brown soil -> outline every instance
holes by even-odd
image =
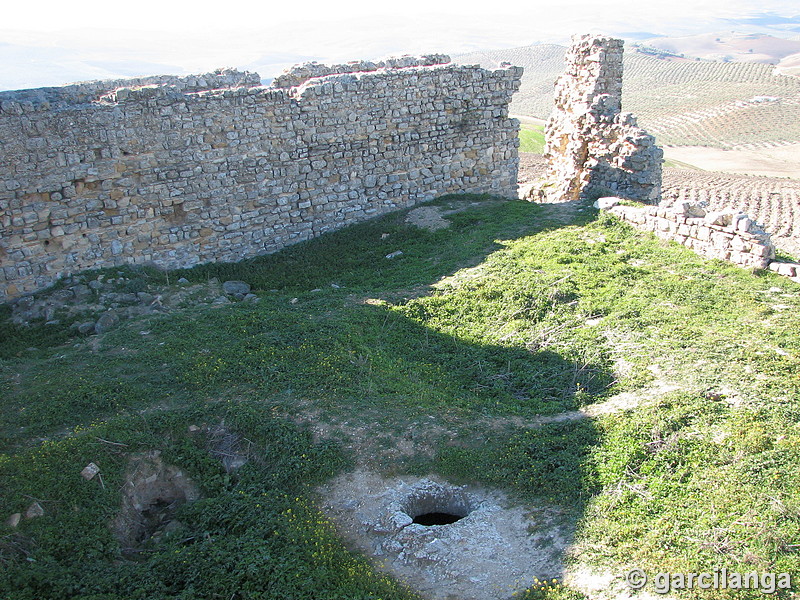
[[[800,179],[800,144],[762,145],[750,148],[744,147],[725,150],[718,148],[698,147],[694,146],[664,147],[665,159],[686,163],[704,171],[713,171],[744,175],[754,175],[770,177],[785,177]]]

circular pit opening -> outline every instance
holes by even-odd
[[[413,523],[419,524],[424,526],[443,525],[451,524],[463,518],[462,516],[454,514],[442,512],[431,512],[418,515],[413,518]]]
[[[438,486],[417,490],[409,496],[403,504],[403,510],[411,518],[413,523],[425,526],[439,526],[452,524],[466,517],[473,510],[469,501],[462,489]]]

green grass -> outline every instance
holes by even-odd
[[[261,302],[195,307],[125,322],[95,342],[71,338],[67,329],[5,329],[0,360],[0,518],[24,510],[36,498],[46,515],[0,531],[0,596],[13,600],[43,598],[283,598],[413,598],[414,594],[349,551],[316,507],[312,488],[360,460],[388,473],[438,473],[452,480],[499,487],[527,505],[555,507],[576,533],[572,562],[605,566],[617,575],[632,565],[655,571],[756,570],[799,572],[800,496],[800,361],[800,286],[770,273],[752,273],[696,255],[587,209],[569,226],[550,218],[547,206],[482,197],[448,197],[436,203],[453,207],[482,202],[449,217],[452,227],[432,233],[405,224],[402,212],[354,226],[269,256],[169,273],[170,280],[243,279],[252,285]],[[138,561],[125,560],[107,525],[119,505],[119,489],[129,455],[156,448],[200,483],[203,499],[180,510],[180,532],[148,547]],[[252,442],[255,459],[236,474],[227,474],[189,427],[222,422]],[[595,418],[537,423],[539,418],[601,402],[624,391],[641,401]],[[533,586],[521,598],[580,598],[578,592],[553,583]],[[390,451],[413,427],[416,455],[400,457]],[[332,439],[317,441],[299,421],[326,423]],[[101,466],[105,486],[78,476],[90,460]],[[130,272],[146,281],[164,282],[163,272]],[[355,439],[338,425],[359,426]],[[356,444],[358,456],[335,440]]]
[[[520,144],[519,151],[524,152],[540,154],[544,152],[545,139],[544,138],[544,126],[526,123],[522,123],[520,127]]]
[[[692,170],[698,171],[702,170],[700,168],[685,162],[675,160],[665,159],[662,165],[667,168],[676,168]]]

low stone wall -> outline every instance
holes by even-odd
[[[649,205],[633,206],[617,204],[617,199],[601,198],[597,204],[619,218],[641,229],[655,233],[660,238],[675,241],[707,257],[729,261],[743,267],[763,269],[768,268],[775,257],[775,248],[770,239],[770,235],[762,230],[756,223],[745,215],[732,210],[724,211],[706,212],[702,207],[686,203],[670,208]]]
[[[443,64],[446,57],[405,58],[361,72],[336,73],[340,66],[319,68],[320,76],[302,66],[285,77],[302,84],[294,88],[260,87],[258,75],[230,71],[186,78],[145,78],[114,89],[119,82],[94,82],[83,85],[0,93],[0,301],[48,286],[58,278],[77,271],[129,263],[149,263],[168,268],[188,267],[202,262],[231,261],[276,250],[337,228],[450,193],[485,193],[517,197],[518,120],[508,118],[508,106],[523,73],[519,66],[489,71],[479,67]]]
[[[792,262],[774,261],[769,264],[770,270],[780,275],[788,277],[800,282],[800,264]]]

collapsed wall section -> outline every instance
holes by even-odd
[[[487,193],[516,197],[518,122],[508,118],[508,104],[519,85],[522,69],[517,67],[488,71],[475,66],[437,65],[331,75],[305,80],[302,86],[283,89],[251,86],[187,91],[171,84],[121,88],[91,102],[33,102],[10,93],[0,94],[0,297],[9,298],[47,286],[66,273],[127,263],[149,263],[172,269],[210,261],[233,261],[278,249],[330,230],[448,193]]]
[[[545,130],[545,156],[550,166],[544,183],[536,192],[539,198],[557,202],[609,195],[647,202],[656,202],[660,196],[662,152],[655,144],[655,138],[639,128],[633,115],[621,112],[622,90],[623,40],[602,36],[585,35],[575,37],[566,55],[566,68],[556,85],[554,108]]]
[[[616,216],[640,229],[652,232],[660,238],[677,242],[706,257],[729,261],[740,266],[755,269],[767,269],[775,257],[775,248],[768,234],[755,222],[746,215],[735,210],[709,211],[699,205],[684,203],[671,207],[647,205],[641,206],[619,205],[616,198],[598,199],[600,205]]]

